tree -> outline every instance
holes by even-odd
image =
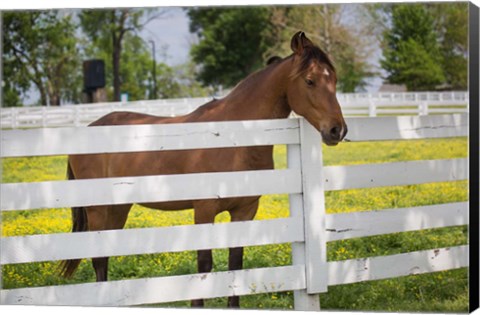
[[[310,5],[308,6],[290,6],[252,7],[221,9],[217,8],[201,8],[189,9],[188,13],[191,20],[190,30],[199,36],[199,43],[192,46],[191,53],[193,61],[202,65],[197,78],[205,84],[233,86],[251,72],[263,66],[266,60],[273,55],[287,56],[291,54],[290,43],[291,36],[299,30],[303,30],[313,39],[334,59],[339,78],[338,89],[343,92],[352,92],[363,89],[367,84],[366,79],[375,75],[373,67],[368,61],[373,52],[371,43],[374,38],[368,37],[368,33],[363,26],[359,27],[361,23],[359,15],[355,15],[356,11],[347,12],[351,20],[350,24],[346,23],[344,17],[347,6],[341,5]],[[359,6],[357,12],[363,7]]]
[[[405,84],[409,90],[431,90],[445,81],[445,77],[442,67],[442,59],[436,33],[434,30],[434,21],[431,15],[423,4],[402,4],[391,6],[392,27],[384,33],[384,38],[385,44],[381,64],[388,74],[387,80],[391,83],[400,84]]]
[[[426,6],[434,18],[434,25],[439,39],[442,58],[442,67],[444,72],[447,85],[453,89],[464,90],[468,89],[468,3],[437,3]]]
[[[122,74],[121,65],[124,42],[128,34],[134,37],[139,37],[137,34],[144,26],[152,20],[161,16],[165,11],[127,8],[120,9],[98,10],[83,10],[79,16],[81,25],[84,32],[90,40],[98,55],[107,53],[109,56],[105,59],[110,62],[111,67],[106,68],[112,70],[113,98],[115,101],[119,101],[122,87]],[[143,16],[147,16],[145,20]]]
[[[2,84],[3,98],[3,102],[2,106],[8,107],[23,106],[21,95],[27,91],[32,83],[28,79],[26,72],[26,69],[21,62],[12,55],[8,56],[5,49],[4,51],[3,58],[3,77]]]
[[[188,8],[188,15],[190,19],[190,31],[198,36],[199,41],[191,47],[191,55],[194,62],[201,65],[196,78],[206,85],[232,87],[247,75],[263,66],[263,55],[268,45],[264,36],[265,30],[269,28],[269,10],[265,7],[241,7],[237,8]]]
[[[155,72],[157,84],[157,94],[153,96],[153,75],[152,66],[153,60],[147,43],[140,37],[132,33],[128,33],[124,35],[123,41],[124,47],[120,59],[121,68],[119,70],[119,76],[121,84],[120,92],[128,94],[129,100],[136,100],[179,97],[179,84],[175,77],[174,69],[162,62],[157,62]],[[114,90],[112,85],[114,74],[112,70],[113,65],[111,61],[112,55],[110,47],[92,43],[86,49],[86,54],[92,58],[96,58],[106,60],[105,69],[105,76],[107,84],[106,90],[108,99],[114,99]]]
[[[146,43],[138,36],[132,33],[126,33],[123,40],[124,46],[118,64],[122,65],[118,71],[119,81],[121,82],[120,91],[122,93],[128,93],[130,100],[136,100],[147,99],[153,91],[151,90],[152,68],[152,59]],[[108,72],[108,82],[115,82],[115,71],[111,71],[113,64],[106,68]],[[115,88],[108,90],[110,95],[115,98]]]
[[[3,57],[5,81],[4,91],[5,95],[4,102],[5,106],[17,106],[21,104],[21,95],[27,92],[32,85],[39,91],[41,105],[60,105],[61,101],[77,102],[80,96],[79,87],[80,82],[79,59],[76,43],[75,28],[71,15],[67,14],[60,15],[59,11],[30,11],[28,12],[5,12],[3,18],[4,46]]]
[[[370,33],[360,14],[364,9],[363,5],[345,5],[332,4],[328,5],[315,5],[284,7],[271,7],[271,21],[272,25],[270,35],[273,39],[269,42],[277,43],[270,48],[269,54],[291,54],[289,43],[292,34],[302,29],[324,50],[330,55],[336,66],[339,79],[337,89],[343,92],[353,92],[364,89],[367,83],[366,79],[375,75],[373,67],[368,61],[374,52],[372,48],[375,38]]]
[[[207,88],[203,87],[201,83],[195,79],[195,76],[197,68],[194,62],[191,60],[183,64],[174,67],[175,75],[177,79],[178,85],[178,92],[177,97],[182,97],[186,98],[191,97],[206,97],[214,92]]]

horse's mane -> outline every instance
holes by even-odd
[[[301,57],[301,61],[296,69],[293,69],[289,77],[293,79],[303,74],[308,68],[313,60],[316,60],[321,63],[326,64],[330,69],[328,70],[335,72],[335,68],[331,60],[327,54],[322,50],[318,46],[310,46],[304,47]],[[271,71],[277,66],[281,63],[293,58],[294,54],[293,54],[285,58],[282,58],[277,56],[271,57],[267,62],[267,67],[259,70],[251,74],[244,79],[239,82],[232,90],[230,94],[233,95],[242,91],[242,90],[250,88],[258,83],[253,79],[261,75],[267,71]]]
[[[310,65],[312,60],[317,60],[318,62],[326,64],[330,69],[331,71],[336,72],[335,68],[331,60],[327,54],[317,46],[308,46],[304,48],[301,57],[301,61],[298,67],[292,71],[291,77],[294,78],[300,75],[306,71]]]

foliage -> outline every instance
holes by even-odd
[[[30,81],[28,80],[26,75],[23,75],[24,70],[21,63],[16,63],[11,59],[9,60],[4,53],[3,60],[3,72],[2,74],[4,78],[10,78],[7,80],[2,80],[2,91],[3,95],[2,106],[7,107],[15,107],[22,106],[22,99],[21,95],[29,89],[30,85]]]
[[[151,79],[152,67],[152,62],[150,53],[140,37],[127,33],[125,35],[123,40],[124,44],[120,58],[120,80],[121,84],[120,91],[123,93],[128,93],[129,100],[142,100],[147,98],[151,84],[149,84],[149,79]],[[108,86],[107,93],[108,97],[112,100],[115,99],[113,81],[112,58],[110,52],[101,51],[99,56],[106,61],[106,81]]]
[[[254,38],[239,31],[237,25],[245,25],[248,33],[248,24],[242,20],[242,11],[238,8],[221,9],[217,8],[199,9],[190,9],[191,31],[199,35],[199,43],[193,46],[191,52],[194,61],[202,65],[198,77],[205,84],[232,86],[257,67],[249,67],[244,71],[243,64],[236,62],[246,62],[245,53],[249,54],[259,62],[273,55],[287,55],[291,53],[289,45],[291,35],[299,30],[303,30],[332,57],[337,68],[339,79],[337,89],[342,92],[352,92],[364,90],[368,79],[378,74],[371,60],[375,53],[376,41],[380,41],[383,55],[381,66],[387,73],[388,83],[405,84],[409,90],[434,90],[438,88],[467,89],[467,3],[440,3],[438,4],[352,4],[344,5],[332,4],[326,5],[253,7],[241,9],[257,12],[262,9],[269,10],[258,15],[251,14],[253,23],[264,25]],[[239,40],[237,36],[243,36],[245,40]],[[243,43],[251,47],[245,50]]]
[[[80,97],[80,77],[79,57],[75,36],[75,25],[72,19],[72,15],[68,13],[61,13],[55,10],[48,11],[8,12],[3,13],[3,28],[4,48],[2,57],[4,66],[4,77],[9,78],[5,81],[5,106],[19,106],[21,102],[20,94],[26,92],[33,84],[40,94],[39,104],[44,105],[60,105],[61,101],[78,102]]]
[[[208,88],[202,86],[201,82],[197,81],[195,77],[196,69],[197,68],[194,62],[191,60],[183,64],[177,66],[173,68],[178,83],[177,87],[178,87],[177,95],[174,97],[183,97],[187,98],[192,97],[205,97],[209,95],[213,94],[214,91]]]
[[[142,9],[136,9],[123,8],[119,9],[97,10],[83,10],[79,15],[80,23],[84,32],[99,50],[105,50],[110,56],[109,60],[112,66],[113,96],[114,101],[120,101],[121,87],[121,61],[122,51],[124,44],[124,37],[128,32],[139,31],[142,27],[140,20],[144,13]]]
[[[322,309],[339,310],[424,311],[453,312],[465,312],[468,307],[468,277],[466,268],[456,270],[330,287],[328,293],[320,295]],[[468,199],[468,183],[464,181],[350,190],[325,193],[327,213],[337,213],[407,207],[441,203],[464,201]],[[329,165],[343,165],[390,162],[406,160],[460,158],[467,155],[467,138],[462,138],[444,139],[343,143],[335,147],[324,146],[324,164]],[[392,254],[418,250],[467,244],[467,226],[454,227],[386,235],[331,242],[327,246],[327,259],[331,261]],[[112,258],[109,274],[112,280],[196,273],[195,252],[182,252],[150,255],[138,255]],[[8,236],[67,232],[70,228],[70,211],[66,208],[8,212],[2,214],[2,236]],[[56,262],[48,262],[2,266],[4,287],[9,288],[95,281],[95,277],[89,261],[85,259],[72,280],[61,279],[56,273]],[[3,182],[58,180],[65,179],[66,156],[53,157],[17,158],[2,159],[3,173]],[[130,213],[127,228],[193,224],[193,211],[154,211],[135,205]],[[291,263],[291,248],[289,244],[247,247],[245,253],[245,268],[287,265]],[[242,296],[242,307],[266,309],[293,309],[293,292],[288,292]],[[288,197],[284,195],[268,195],[262,197],[256,220],[288,217]],[[227,270],[228,250],[214,250],[214,272]],[[286,146],[276,146],[275,151],[275,163],[277,168],[286,168]],[[225,307],[225,298],[207,300],[207,307]],[[189,301],[160,305],[164,307],[187,307]],[[216,223],[229,222],[229,217],[226,212],[216,217]]]
[[[468,4],[466,3],[450,3],[446,4],[432,4],[427,7],[435,19],[435,28],[439,36],[440,44],[440,48],[442,56],[442,65],[444,72],[447,86],[454,90],[467,90],[468,86]]]
[[[363,21],[361,13],[364,9],[363,5],[350,4],[346,5],[332,4],[316,5],[282,7],[272,7],[272,16],[271,21],[275,34],[270,35],[275,37],[274,45],[270,51],[286,55],[291,53],[290,46],[290,38],[298,30],[304,30],[308,36],[331,56],[337,69],[338,77],[337,89],[345,93],[363,90],[367,84],[366,79],[375,75],[373,67],[368,61],[373,55],[372,47],[374,38]],[[350,18],[348,23],[341,17],[348,13]]]
[[[467,89],[467,20],[467,3],[440,3],[438,4],[406,4],[384,5],[377,6],[374,11],[383,11],[378,17],[391,18],[391,25],[385,29],[383,40],[383,58],[381,64],[388,74],[387,80],[391,83],[405,84],[409,90],[434,90],[442,85],[447,88],[460,89]]]
[[[340,19],[346,7],[345,5],[311,5],[313,6],[271,7],[255,7],[222,9],[218,8],[201,8],[189,9],[189,15],[191,19],[190,30],[199,36],[199,43],[192,47],[191,52],[194,61],[202,65],[197,78],[205,84],[233,86],[247,75],[262,66],[267,59],[273,55],[291,55],[290,42],[291,36],[299,30],[305,31],[310,38],[316,42],[331,55],[337,68],[339,80],[338,89],[343,92],[352,92],[363,89],[366,85],[366,79],[375,75],[372,67],[367,60],[372,55],[371,42],[368,38],[368,32],[361,25],[360,17],[354,14],[356,21],[350,24],[345,23]]]
[[[191,54],[193,61],[201,65],[197,78],[205,85],[232,87],[250,73],[263,66],[263,54],[266,50],[267,44],[263,34],[268,27],[268,9],[264,7],[209,8],[199,8],[188,8],[188,15],[190,19],[190,31],[198,36],[199,41],[191,47]]]
[[[26,95],[33,85],[40,95],[39,103],[43,105],[58,105],[60,101],[71,103],[81,103],[82,84],[81,59],[97,58],[105,61],[106,72],[107,94],[109,99],[115,99],[122,92],[128,93],[130,100],[177,97],[191,93],[184,90],[191,86],[193,92],[202,91],[195,82],[189,82],[189,86],[182,88],[180,80],[176,78],[176,70],[161,62],[156,64],[157,95],[153,95],[152,87],[153,78],[152,74],[153,61],[148,46],[138,33],[150,21],[162,16],[164,10],[134,9],[115,9],[109,10],[56,11],[6,12],[3,19],[4,39],[5,47],[3,56],[4,62],[4,77],[9,79],[4,81],[4,105],[9,106],[22,106],[22,95]],[[190,72],[183,71],[184,81]]]
[[[137,100],[178,97],[180,88],[178,81],[175,77],[174,69],[162,62],[156,63],[155,71],[157,86],[157,95],[153,95],[153,60],[147,43],[137,33],[150,21],[161,16],[164,10],[149,11],[142,9],[114,9],[112,10],[85,10],[81,12],[80,17],[82,28],[90,40],[90,45],[86,46],[87,57],[92,58],[98,58],[106,61],[106,71],[107,93],[109,99],[115,100],[119,98],[120,93],[128,93],[130,100]]]

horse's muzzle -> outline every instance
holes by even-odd
[[[343,140],[346,135],[348,131],[347,125],[345,124],[339,124],[332,127],[328,130],[325,132],[321,132],[324,143],[328,145],[332,146],[336,145]]]

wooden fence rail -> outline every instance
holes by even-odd
[[[90,127],[2,131],[2,157],[166,150],[276,144],[287,144],[288,169],[273,170],[135,177],[28,183],[1,184],[1,211],[10,211],[103,204],[210,198],[280,193],[289,194],[290,218],[260,221],[108,231],[8,237],[1,237],[0,265],[68,259],[130,255],[287,243],[292,243],[292,265],[235,271],[82,284],[0,290],[1,304],[67,305],[130,305],[294,290],[296,310],[319,310],[318,293],[328,291],[328,286],[458,268],[468,266],[468,245],[386,256],[326,262],[326,242],[360,237],[468,224],[467,202],[461,202],[415,207],[353,213],[325,214],[324,191],[464,180],[468,180],[468,159],[457,159],[418,161],[323,167],[320,135],[302,118],[280,120],[204,123],[179,125]],[[371,141],[468,136],[468,114],[446,115],[364,118],[346,118],[349,128],[348,141]]]

